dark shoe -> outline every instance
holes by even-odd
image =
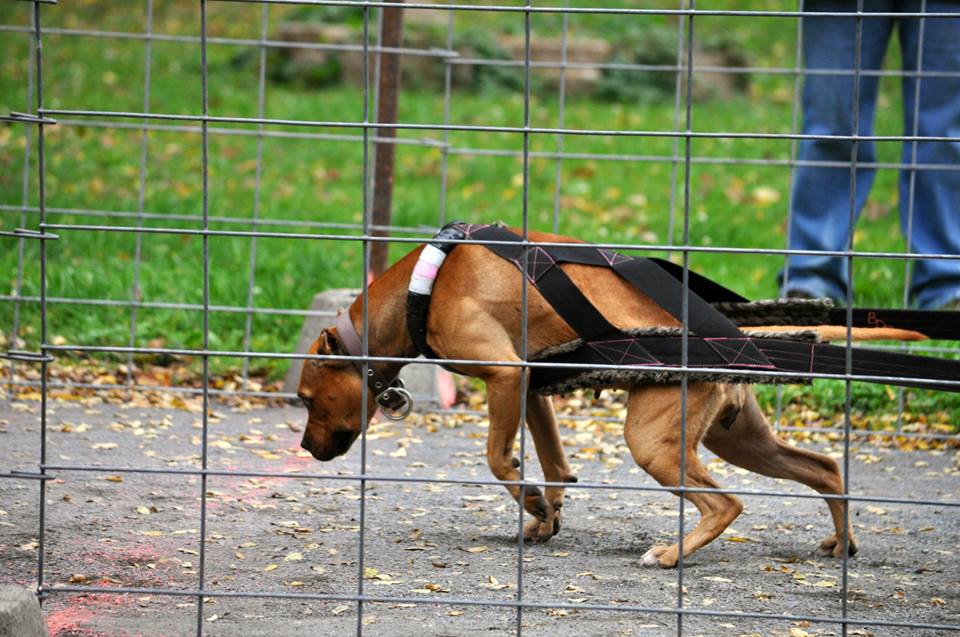
[[[813,295],[803,290],[795,289],[786,292],[785,298],[790,299],[807,300],[811,300],[815,298]]]

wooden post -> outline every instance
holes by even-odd
[[[372,209],[372,225],[377,226],[387,226],[391,224],[391,216],[395,158],[395,144],[390,141],[380,141],[375,146],[374,183]],[[398,99],[400,79],[400,55],[395,52],[386,52],[381,50],[378,93],[377,123],[396,124],[398,115]],[[403,7],[389,8],[384,7],[379,44],[380,48],[398,48],[402,45]],[[388,266],[388,242],[375,242],[371,247],[371,269],[374,276],[379,276]],[[376,137],[383,140],[393,140],[396,136],[396,130],[391,128],[376,129]],[[388,232],[381,229],[374,229],[373,236],[388,236]],[[404,0],[386,0],[401,5]]]

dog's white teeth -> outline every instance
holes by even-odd
[[[659,561],[655,554],[655,548],[651,548],[642,556],[641,560],[641,564],[648,567],[657,566],[659,565]]]

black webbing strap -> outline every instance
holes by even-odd
[[[562,319],[582,338],[589,341],[603,340],[625,336],[620,330],[610,323],[582,293],[561,268],[555,266],[557,262],[552,253],[541,247],[534,247],[527,254],[527,276]],[[512,244],[488,244],[484,246],[504,259],[511,262],[523,271],[523,245],[513,245],[523,239],[504,228],[493,225],[471,232],[470,238],[481,240],[510,241]]]
[[[710,279],[693,271],[688,269],[688,283],[690,289],[704,300],[710,303],[719,303],[723,302],[734,303],[749,303],[748,299]],[[648,256],[648,260],[654,262],[678,281],[682,281],[684,270],[682,266],[665,259]]]
[[[427,318],[431,299],[431,295],[408,291],[406,313],[408,332],[416,348],[424,357],[432,359],[440,358],[427,342]],[[457,222],[445,225],[436,235],[430,245],[448,254],[459,244],[450,242],[464,239],[466,234]],[[444,368],[453,371],[448,366],[443,365]]]
[[[628,261],[622,261],[613,265],[614,271],[649,297],[678,320],[682,320],[682,303],[683,287],[682,282],[673,277],[657,264],[647,259],[636,258]],[[704,337],[743,337],[742,332],[726,317],[688,288],[688,328],[697,335]]]
[[[589,302],[556,264],[563,262],[610,267],[624,279],[655,302],[679,321],[683,319],[682,305],[683,287],[682,282],[656,262],[648,259],[631,257],[591,247],[536,247],[529,248],[527,268],[528,276],[561,317],[586,341],[600,340],[623,333],[610,324]],[[690,287],[688,291],[688,328],[698,336],[710,337],[744,338],[743,333],[727,318],[702,298]],[[523,241],[520,237],[503,227],[489,226],[473,231],[470,236],[475,239],[518,242]],[[522,268],[522,246],[498,244],[487,244],[487,248]],[[725,300],[740,296],[714,283],[709,291]],[[698,283],[707,280],[700,276]]]

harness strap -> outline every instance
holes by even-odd
[[[615,268],[619,264],[636,258],[586,244],[571,244],[567,246],[552,246],[547,249],[556,261]],[[727,302],[732,303],[743,303],[749,300],[735,292],[698,273],[688,270],[689,289],[709,303]],[[654,263],[677,281],[682,282],[685,268],[668,260],[652,257],[641,259]],[[485,227],[480,233],[488,232]],[[478,235],[475,231],[472,236]]]
[[[537,246],[529,249],[527,259],[527,276],[562,318],[585,340],[592,341],[623,335],[622,331],[611,325],[593,305],[579,291],[562,269],[554,266],[559,262],[567,262],[608,267],[650,298],[680,322],[682,318],[683,284],[653,260],[632,257],[587,246],[558,248],[553,246],[548,249]],[[688,327],[698,336],[711,337],[744,338],[744,334],[728,319],[688,287]],[[518,242],[523,240],[505,228],[488,225],[471,233],[471,238]],[[488,249],[522,268],[523,246],[487,244]],[[710,291],[713,295],[738,296],[716,284]],[[752,344],[748,341],[745,346],[749,355],[760,356]]]
[[[425,246],[414,269],[409,286],[406,308],[406,313],[408,332],[416,348],[424,357],[434,359],[439,358],[426,341],[427,319],[433,285],[440,268],[446,257],[458,244],[447,242],[451,240],[462,240],[467,236],[459,223],[446,224],[435,236],[434,240]],[[453,371],[448,366],[442,365],[446,369]]]

